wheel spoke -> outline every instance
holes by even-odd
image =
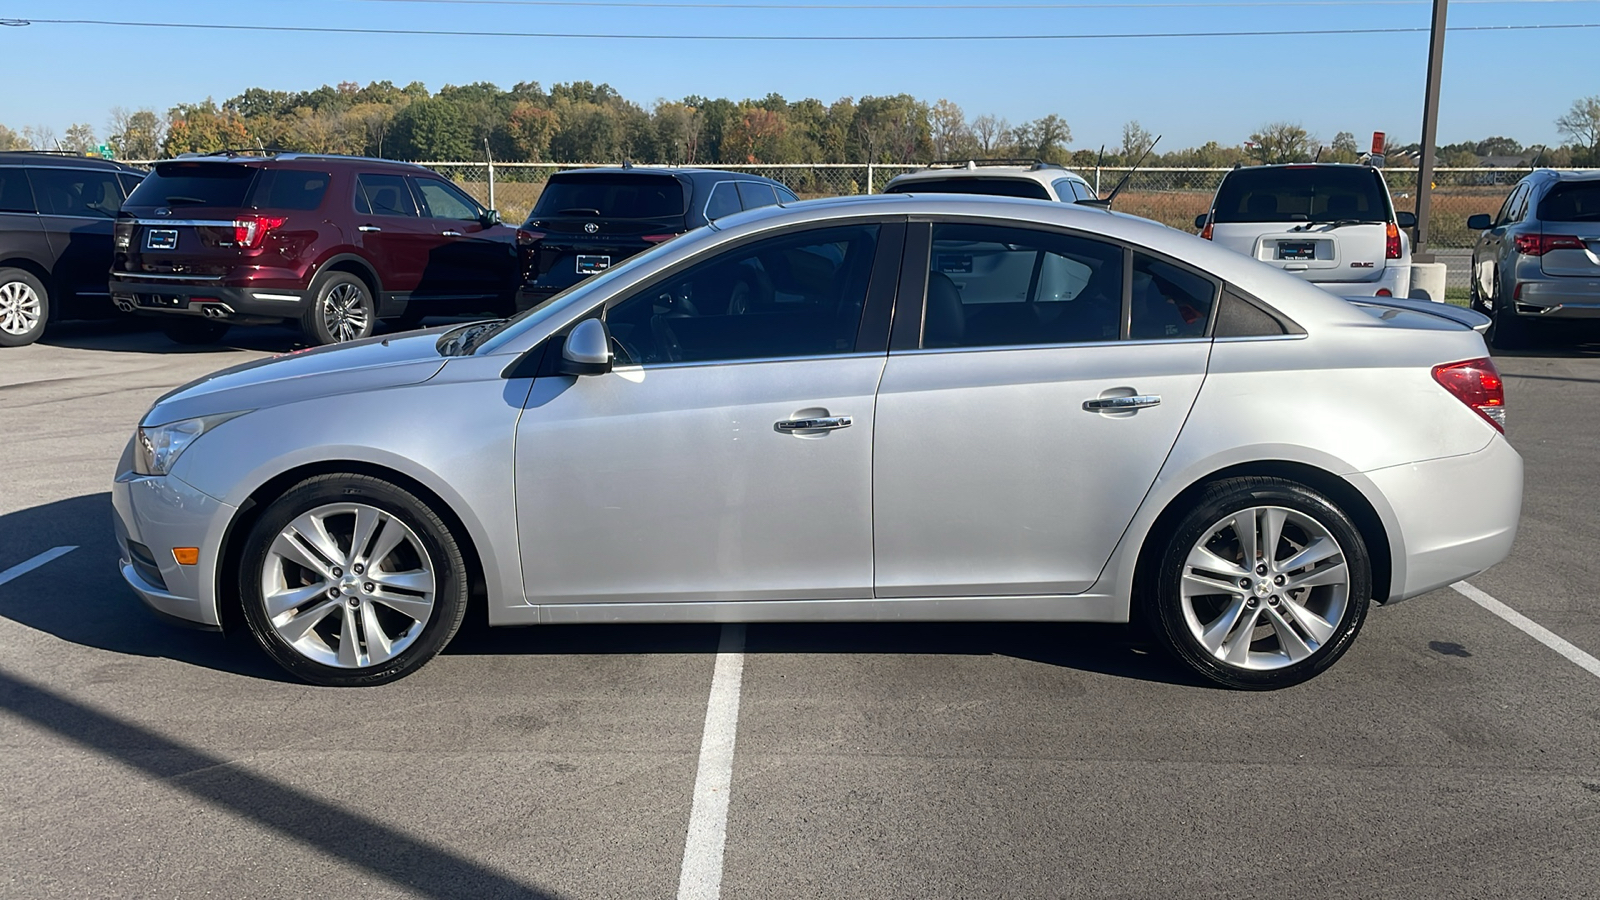
[[[334,566],[346,567],[349,561],[348,556],[333,537],[328,533],[325,515],[313,515],[308,513],[297,518],[289,526],[307,541],[311,548],[322,555]]]
[[[1348,577],[1346,565],[1342,562],[1336,562],[1312,570],[1308,573],[1288,578],[1284,588],[1289,589],[1306,588],[1329,585],[1341,585],[1347,583]]]
[[[1249,649],[1254,639],[1254,630],[1261,614],[1260,606],[1255,608],[1247,608],[1229,637],[1222,645],[1220,655],[1228,662],[1242,667],[1248,662]]]
[[[1220,655],[1221,648],[1230,634],[1232,634],[1246,610],[1245,597],[1239,596],[1233,599],[1229,606],[1200,636],[1201,643],[1215,655]]]
[[[374,540],[366,556],[366,564],[369,569],[374,568],[392,553],[406,537],[406,528],[393,518],[385,517],[380,530]]]
[[[306,637],[307,633],[341,605],[339,600],[330,600],[308,610],[303,611],[282,623],[274,623],[277,633],[290,644],[296,644]]]
[[[267,613],[275,622],[286,613],[291,612],[325,594],[329,586],[325,581],[321,583],[295,588],[288,588],[269,594],[265,597]]]
[[[1240,511],[1233,519],[1235,533],[1239,541],[1243,558],[1242,565],[1249,570],[1254,569],[1260,556],[1259,549],[1259,538],[1257,530],[1257,510],[1252,509]]]
[[[366,664],[360,646],[358,619],[356,611],[347,605],[341,604],[343,619],[339,641],[338,660],[340,664],[349,667],[358,667]]]
[[[1278,641],[1281,651],[1295,663],[1308,658],[1314,651],[1294,629],[1277,609],[1267,605],[1265,612],[1273,630],[1278,637]]]
[[[1206,548],[1203,542],[1194,547],[1187,556],[1186,563],[1188,568],[1229,575],[1235,578],[1243,577],[1250,573],[1240,564],[1225,559]]]
[[[1327,643],[1333,636],[1336,630],[1336,625],[1285,595],[1283,599],[1283,603],[1290,617],[1302,627],[1319,647]]]
[[[356,519],[352,534],[349,557],[352,563],[366,563],[370,556],[366,551],[380,525],[385,524],[388,518],[385,514],[374,508],[363,506],[356,509]]]
[[[393,656],[393,646],[378,620],[372,604],[368,602],[361,605],[361,618],[366,641],[369,664],[376,664],[387,660]]]
[[[1227,594],[1238,594],[1238,582],[1231,578],[1191,570],[1185,573],[1182,584],[1182,595],[1189,598]]]
[[[1282,535],[1282,530],[1288,514],[1287,510],[1275,506],[1259,510],[1259,520],[1261,532],[1261,556],[1270,566],[1274,562]]]
[[[381,586],[419,594],[431,594],[434,589],[434,578],[432,573],[426,570],[419,569],[400,572],[375,571],[369,570],[367,578]]]
[[[324,580],[331,581],[336,580],[328,563],[302,543],[303,537],[290,526],[276,538],[271,548],[271,553],[297,564],[320,575]]]
[[[372,595],[372,600],[385,606],[418,622],[425,622],[430,618],[433,605],[431,600],[427,600],[384,593],[380,593]]]
[[[1318,536],[1314,539],[1301,550],[1289,559],[1284,561],[1276,567],[1279,571],[1290,572],[1310,566],[1340,554],[1340,549],[1336,542],[1328,538]]]

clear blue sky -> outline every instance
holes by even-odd
[[[1163,151],[1215,140],[1235,144],[1268,120],[1298,121],[1324,142],[1346,129],[1364,143],[1373,129],[1406,143],[1420,135],[1427,34],[1038,41],[797,43],[250,33],[42,24],[0,29],[0,122],[8,126],[46,125],[60,134],[73,122],[90,122],[102,137],[111,106],[157,109],[212,96],[220,102],[252,86],[294,91],[342,81],[442,84],[604,81],[641,104],[691,95],[758,97],[775,91],[790,99],[910,93],[926,100],[952,99],[974,117],[988,111],[1017,122],[1056,112],[1069,121],[1075,149],[1118,143],[1122,123],[1131,118],[1164,137]],[[1026,34],[1399,27],[1428,25],[1429,3],[1307,0],[1266,5],[1191,5],[1197,0],[1150,0],[1097,9],[666,9],[364,0],[257,0],[250,2],[83,0],[0,0],[0,18],[112,19],[169,22],[504,31],[768,35]],[[1600,94],[1600,29],[1562,31],[1452,33],[1447,46],[1440,128],[1441,144],[1504,133],[1528,144],[1558,141],[1553,121],[1580,96]],[[1455,1],[1450,9],[1452,26],[1600,22],[1600,0]],[[918,0],[874,0],[873,6],[912,6]],[[824,5],[838,0],[784,0],[792,4]],[[927,4],[980,3],[976,0],[920,0]]]

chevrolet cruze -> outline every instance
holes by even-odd
[[[376,685],[414,672],[449,642],[470,604],[484,604],[490,624],[960,620],[1144,621],[1177,657],[1211,680],[1243,689],[1289,686],[1328,668],[1351,645],[1373,604],[1393,603],[1477,573],[1507,555],[1519,520],[1523,464],[1504,436],[1504,389],[1478,332],[1420,310],[1358,308],[1284,272],[1152,222],[1103,210],[1030,200],[910,194],[804,202],[731,215],[610,268],[514,318],[356,342],[227,369],[167,394],[143,418],[121,461],[113,489],[123,578],[157,612],[208,628],[247,628],[271,657],[300,678],[326,685]]]

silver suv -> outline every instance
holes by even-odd
[[[1482,232],[1474,248],[1470,294],[1473,307],[1493,317],[1489,338],[1494,347],[1509,348],[1525,344],[1537,336],[1538,320],[1600,319],[1600,171],[1560,171],[1537,170],[1520,181],[1494,217],[1482,213],[1468,218],[1468,227]]]
[[[895,176],[885,188],[884,193],[955,193],[1051,200],[1067,203],[1095,199],[1099,196],[1084,178],[1059,165],[1030,159],[990,159],[932,163],[927,169]]]
[[[1340,296],[1409,297],[1411,252],[1405,228],[1416,225],[1413,213],[1395,211],[1387,185],[1378,169],[1360,165],[1312,163],[1248,167],[1231,170],[1219,185],[1209,212],[1194,219],[1203,238],[1299,277]]]

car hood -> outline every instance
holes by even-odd
[[[445,327],[288,353],[223,369],[179,387],[157,400],[140,424],[157,425],[197,416],[273,407],[312,397],[405,386],[426,381],[438,373],[446,361],[437,348],[439,334],[450,329]]]

